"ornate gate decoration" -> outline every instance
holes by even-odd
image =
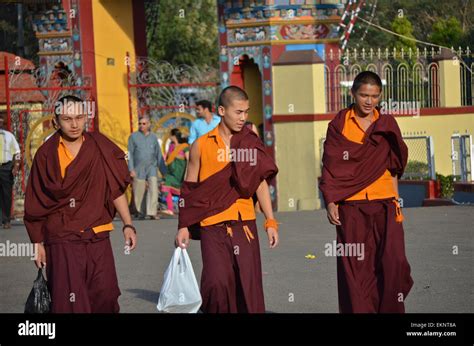
[[[20,158],[20,173],[15,178],[13,191],[15,203],[22,204],[26,183],[34,154],[39,146],[43,143],[45,139],[55,131],[51,123],[55,102],[64,95],[71,94],[86,100],[93,101],[92,94],[91,78],[80,78],[64,64],[59,62],[53,68],[47,65],[37,68],[28,60],[7,53],[3,57],[3,64],[5,72],[6,126],[18,139],[21,151]],[[91,116],[86,125],[88,131],[93,130],[96,116]]]
[[[129,101],[130,129],[133,133],[134,125],[134,119],[144,115],[149,116],[153,126],[153,130],[157,133],[158,137],[163,139],[168,130],[174,127],[181,128],[183,132],[187,133],[191,122],[195,119],[194,114],[195,103],[202,98],[215,103],[219,87],[219,77],[217,69],[182,65],[175,66],[165,61],[156,61],[151,59],[138,56],[133,64],[127,53],[127,78],[129,94]]]

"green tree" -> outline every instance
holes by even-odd
[[[474,9],[474,0],[456,0],[444,1],[422,0],[368,0],[359,15],[366,20],[370,20],[372,5],[377,3],[375,14],[372,23],[392,30],[392,24],[397,17],[404,17],[408,19],[412,25],[413,29],[412,33],[415,38],[419,40],[431,42],[430,36],[435,32],[434,25],[441,21],[445,21],[452,17],[456,18],[460,24],[463,35],[460,45],[464,48],[467,46],[474,47],[474,42],[473,37],[470,33],[473,27]],[[352,48],[356,47],[361,48],[392,48],[394,36],[374,27],[369,26],[361,20],[358,20],[353,33],[350,38],[348,46]],[[449,47],[454,44],[458,45],[458,42],[448,42]],[[367,29],[367,35],[363,35]],[[425,48],[421,44],[419,48]],[[363,41],[360,40],[364,37]]]
[[[218,56],[217,9],[216,0],[163,0],[159,1],[149,1],[145,3],[147,26],[147,36],[148,56],[155,59],[167,61],[174,65],[183,64],[198,66],[207,66],[218,67]]]
[[[452,47],[456,48],[460,45],[463,38],[463,33],[462,29],[461,24],[455,17],[451,17],[447,19],[441,19],[433,24],[433,31],[430,36],[430,41],[433,43],[449,47],[454,46]]]
[[[396,17],[393,21],[391,25],[391,29],[396,33],[413,39],[415,38],[413,34],[413,27],[410,21],[407,17],[403,16],[404,17]],[[399,51],[403,48],[404,52],[408,52],[410,47],[414,53],[416,49],[416,45],[415,41],[396,36],[394,43],[394,47]]]

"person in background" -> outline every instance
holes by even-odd
[[[11,227],[10,221],[11,217],[12,193],[14,178],[18,173],[20,161],[19,159],[20,149],[15,137],[12,133],[4,129],[4,117],[0,115],[0,193],[0,208],[3,227],[5,229],[10,229]]]
[[[198,117],[191,126],[190,131],[190,135],[188,141],[190,145],[198,138],[214,129],[220,122],[220,117],[212,113],[212,103],[206,100],[201,100],[196,103],[196,109]]]
[[[155,134],[150,131],[151,124],[149,117],[144,116],[139,119],[139,130],[131,134],[128,140],[128,165],[131,177],[133,178],[133,190],[135,207],[140,217],[144,217],[157,220],[160,216],[157,216],[158,200],[158,184],[157,171],[160,166],[160,161],[162,161],[162,155],[158,140]],[[145,193],[146,190],[146,211],[142,206]]]
[[[187,163],[189,160],[189,145],[186,138],[184,137],[179,129],[175,128],[171,130],[171,135],[170,139],[173,145],[171,146],[166,159],[167,172],[164,177],[164,181],[161,187],[161,190],[166,198],[167,209],[161,211],[163,213],[169,215],[174,215],[173,209],[173,201],[172,199],[173,195],[180,195],[180,189],[183,182],[187,167]]]

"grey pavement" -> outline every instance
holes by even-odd
[[[410,263],[415,284],[406,300],[407,312],[445,313],[474,312],[474,268],[474,207],[470,206],[415,208],[404,209],[405,220],[404,224],[407,256]],[[338,313],[336,270],[336,258],[324,256],[324,245],[335,240],[335,228],[327,223],[325,212],[319,211],[275,213],[280,223],[280,247],[269,250],[266,234],[262,229],[263,217],[258,215],[257,224],[259,228],[266,307],[268,312],[281,313],[287,312],[320,313]],[[120,224],[116,222],[116,229],[111,235],[120,286],[122,293],[120,299],[121,313],[157,313],[156,306],[164,273],[174,249],[173,245],[177,224],[175,219],[163,219],[155,221],[134,221],[139,233],[138,248],[129,255],[125,254]],[[0,257],[0,312],[23,312],[25,302],[37,272],[33,262],[27,257],[9,257]],[[0,244],[29,242],[25,228],[21,223],[15,223],[10,230],[0,229]],[[200,247],[199,241],[191,241],[189,253],[199,283],[201,270]],[[308,254],[315,254],[315,259],[304,258]],[[453,251],[457,247],[458,253],[453,255]]]

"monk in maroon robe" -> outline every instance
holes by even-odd
[[[359,74],[355,79],[351,90],[356,102],[348,108],[341,111],[329,124],[324,147],[322,176],[319,187],[323,194],[325,200],[329,222],[336,226],[338,247],[341,251],[337,258],[339,309],[342,313],[370,312],[375,313],[401,313],[405,311],[404,302],[413,284],[410,274],[410,267],[405,255],[403,221],[398,200],[398,180],[402,175],[407,162],[408,150],[401,136],[400,130],[393,116],[381,113],[377,107],[382,89],[381,79],[373,72],[366,71]],[[360,254],[349,253],[355,249],[361,249]]]
[[[112,222],[117,209],[124,223],[123,231],[126,242],[126,251],[132,251],[136,245],[136,232],[131,222],[127,201],[124,193],[131,180],[123,151],[107,138],[99,133],[84,133],[85,123],[89,114],[84,113],[85,108],[81,99],[73,96],[65,96],[56,103],[54,123],[58,131],[39,148],[35,156],[28,181],[25,198],[25,210],[24,221],[31,241],[37,245],[36,266],[41,267],[46,266],[48,284],[52,299],[51,312],[56,313],[106,313],[119,312],[118,298],[120,294],[109,235],[113,228]]]
[[[240,88],[232,86],[223,90],[219,98],[218,112],[222,119],[219,125],[213,130],[197,139],[192,145],[186,180],[182,186],[181,193],[178,232],[176,238],[176,245],[186,248],[190,238],[201,240],[203,267],[201,279],[202,311],[208,313],[261,313],[265,312],[259,244],[252,196],[256,193],[261,208],[266,218],[264,226],[267,233],[270,249],[278,245],[278,225],[273,216],[269,190],[267,182],[277,174],[277,168],[273,160],[266,152],[263,144],[256,134],[245,126],[248,115],[249,103],[247,94]]]

